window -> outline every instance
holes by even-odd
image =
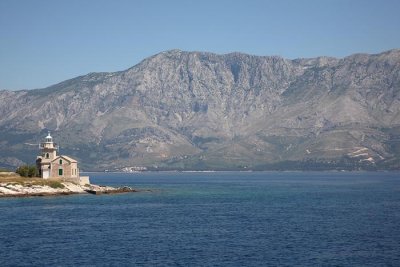
[[[48,154],[47,152],[45,156],[47,160],[49,157],[49,153]]]
[[[59,162],[60,166],[63,162],[62,159],[60,159]]]
[[[63,176],[63,169],[59,169],[59,176]]]

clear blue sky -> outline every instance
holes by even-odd
[[[400,1],[394,0],[270,0],[194,0],[110,0],[106,1],[98,0],[0,0],[0,89],[21,89],[42,88],[81,75],[91,72],[124,70],[138,63],[145,58],[159,52],[171,49],[225,53],[236,51],[258,55],[278,55],[288,58],[311,57],[322,55],[342,57],[358,52],[375,53],[395,48],[400,48]]]

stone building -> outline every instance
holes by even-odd
[[[37,168],[39,172],[40,177],[44,179],[53,179],[68,180],[81,183],[80,184],[86,183],[89,184],[89,177],[81,177],[79,172],[78,163],[75,159],[64,155],[57,155],[58,146],[54,142],[49,132],[45,139],[45,141],[40,143],[39,147],[41,155],[37,156],[36,162]]]

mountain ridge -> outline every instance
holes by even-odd
[[[2,137],[0,159],[3,165],[14,166],[16,162],[29,162],[32,157],[23,155],[24,150],[34,152],[20,143],[36,142],[44,131],[52,130],[71,155],[77,157],[87,169],[120,169],[127,166],[145,166],[151,169],[252,169],[291,168],[306,169],[313,165],[328,169],[355,169],[359,168],[376,169],[398,169],[399,148],[396,140],[400,123],[400,74],[400,49],[395,49],[376,54],[355,54],[342,58],[322,57],[290,60],[277,56],[257,56],[234,52],[222,55],[207,52],[165,51],[145,59],[131,68],[116,72],[90,73],[41,89],[14,91],[0,91],[0,133]]]
[[[188,51],[177,49],[172,49],[160,52],[141,61],[133,66],[121,71],[109,72],[104,71],[102,72],[91,72],[67,79],[64,81],[47,86],[42,88],[26,89],[11,90],[5,89],[1,89],[0,92],[5,91],[19,92],[32,91],[37,91],[44,90],[48,88],[52,88],[55,86],[60,85],[66,82],[74,81],[74,80],[88,76],[102,74],[117,74],[121,72],[127,71],[142,63],[142,62],[158,55],[172,53],[177,52],[182,53],[180,52],[187,53],[203,53],[210,54],[218,56],[225,56],[235,54],[251,56],[255,57],[259,57],[280,58],[285,59],[284,57],[277,55],[266,55],[262,56],[254,54],[250,54],[242,52],[236,51],[220,54],[212,52],[196,51]],[[378,56],[383,54],[394,53],[400,53],[400,48],[394,48],[392,49],[377,53],[354,53],[346,56],[340,57],[327,56],[307,57],[301,57],[290,59],[286,60],[293,61],[312,61],[320,59],[339,60],[357,56]]]

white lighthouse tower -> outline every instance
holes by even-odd
[[[40,143],[41,155],[43,157],[51,160],[55,158],[56,158],[57,154],[56,152],[58,148],[56,144],[54,143],[52,138],[50,134],[50,132],[48,132],[48,134],[45,138],[45,142]]]
[[[40,143],[39,147],[40,151],[40,156],[38,156],[36,161],[39,173],[40,176],[45,179],[50,178],[51,168],[51,163],[57,156],[57,151],[58,147],[57,146],[53,141],[52,137],[51,136],[49,131],[48,134],[45,138],[45,141]]]

